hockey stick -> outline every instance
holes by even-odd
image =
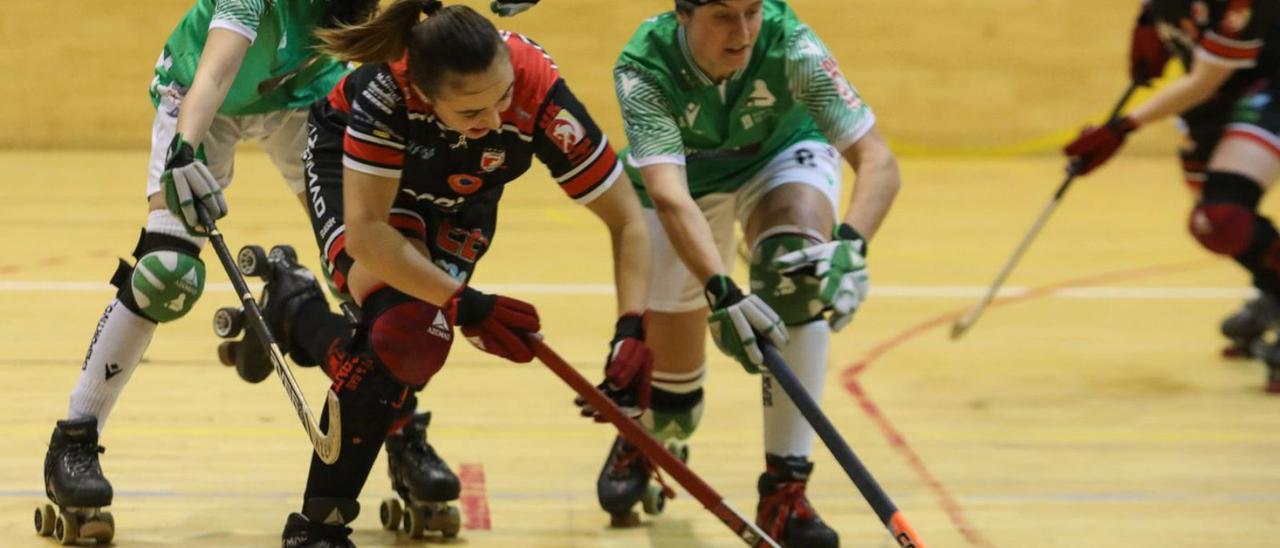
[[[885,526],[901,548],[924,548],[925,544],[906,519],[828,419],[792,372],[777,349],[769,343],[760,344],[767,368],[812,427]]]
[[[287,364],[273,336],[267,327],[261,311],[214,221],[209,216],[203,207],[197,204],[196,209],[199,221],[207,229],[207,235],[235,290],[241,297],[243,310],[248,318],[248,323],[263,344],[282,383],[310,439],[316,453],[323,463],[332,464],[337,461],[341,450],[341,419],[339,402],[336,394],[330,389],[327,394],[328,423],[329,431],[323,434],[290,368]]]
[[[612,400],[608,398],[544,343],[539,334],[531,334],[527,339],[539,359],[595,409],[617,428],[624,438],[665,471],[719,519],[738,535],[748,546],[757,547],[767,546],[777,548],[781,547],[755,524],[741,515],[704,481],[665,448],[633,419],[624,414]]]
[[[963,316],[959,318],[953,323],[950,336],[954,340],[962,336],[979,318],[994,298],[1014,268],[1035,238],[1047,222],[1078,174],[1078,167],[1074,164],[1068,167],[1067,174],[1030,229],[999,272],[983,298]],[[1137,82],[1131,82],[1107,118],[1108,121],[1113,120],[1127,103],[1138,86]]]

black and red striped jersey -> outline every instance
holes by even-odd
[[[409,86],[406,57],[391,63],[366,64],[347,75],[330,94],[325,116],[334,128],[345,128],[343,166],[354,170],[400,180],[401,204],[407,196],[446,212],[457,211],[469,201],[485,201],[499,197],[503,186],[527,172],[535,155],[546,167],[563,192],[579,203],[589,202],[609,188],[622,171],[615,152],[584,106],[575,98],[548,54],[533,41],[517,33],[503,32],[514,71],[513,97],[509,108],[501,114],[502,128],[479,139],[469,139],[445,126]]]
[[[1161,38],[1169,49],[1179,57],[1187,68],[1198,62],[1214,63],[1233,68],[1237,71],[1221,90],[1228,93],[1239,92],[1263,78],[1274,78],[1280,70],[1280,0],[1150,0]]]

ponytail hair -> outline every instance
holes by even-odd
[[[357,25],[369,19],[378,7],[378,0],[330,0],[328,15],[322,24],[320,28],[332,29],[347,26]]]
[[[366,22],[355,25],[342,25],[333,29],[323,29],[315,32],[322,42],[321,51],[341,60],[368,63],[395,61],[408,50],[409,79],[429,96],[435,95],[452,75],[469,75],[486,71],[498,56],[507,54],[505,44],[497,30],[490,21],[469,7],[461,5],[444,6],[440,0],[398,0]]]

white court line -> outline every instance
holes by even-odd
[[[1157,299],[1162,300],[1236,300],[1254,297],[1256,293],[1252,288],[1242,287],[1074,287],[1054,290],[1049,297],[1065,299],[1129,300]],[[872,285],[871,298],[910,299],[951,298],[980,298],[988,289],[984,286]],[[490,292],[529,295],[613,295],[614,289],[612,284],[480,284],[478,288]],[[31,292],[106,292],[112,289],[108,283],[75,281],[0,280],[0,292],[18,293]],[[1004,298],[1025,296],[1030,291],[1027,287],[1013,286],[1002,288],[998,296]],[[233,292],[230,283],[215,283],[206,286],[205,292],[228,293]],[[261,284],[254,282],[249,284],[256,293]]]

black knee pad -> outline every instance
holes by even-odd
[[[391,377],[408,386],[419,389],[443,366],[451,349],[453,329],[446,316],[440,308],[388,287],[376,291],[367,298],[362,307],[368,346],[379,363]]]
[[[133,313],[157,323],[162,323],[175,320],[187,314],[203,292],[205,276],[204,263],[199,257],[200,247],[186,239],[166,234],[148,232],[143,228],[132,254],[138,264],[131,266],[121,258],[110,281],[117,289],[117,298]]]

